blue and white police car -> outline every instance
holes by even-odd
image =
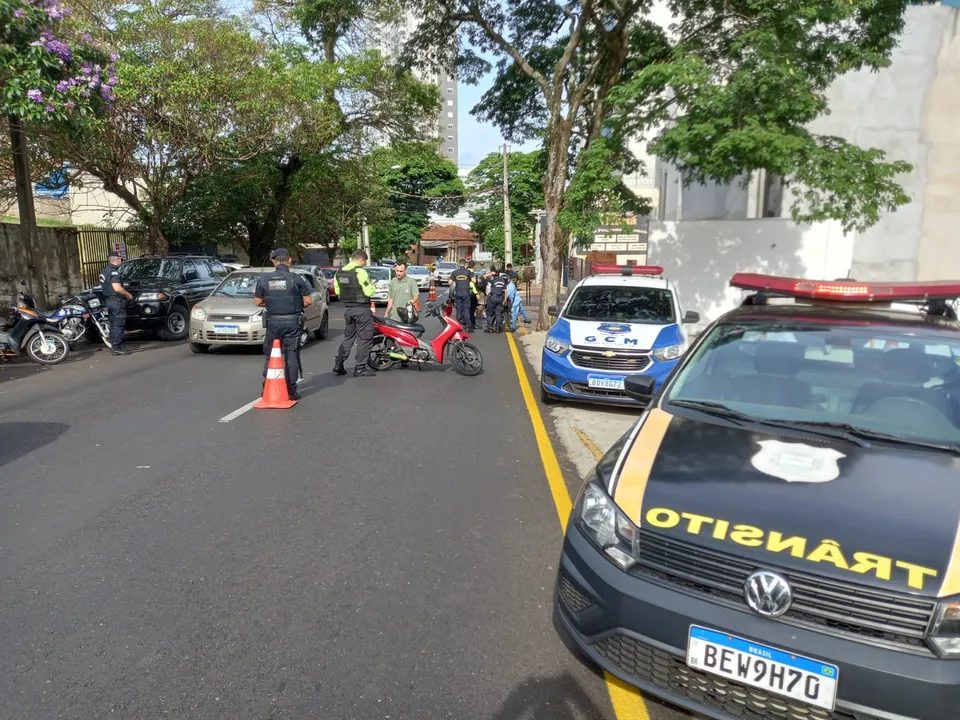
[[[655,377],[657,389],[686,349],[688,339],[682,324],[698,323],[700,318],[696,311],[683,314],[674,285],[662,276],[664,269],[654,266],[628,266],[593,264],[591,274],[576,285],[562,306],[551,306],[547,311],[557,319],[547,336],[542,356],[541,399],[545,404],[561,400],[630,405],[638,402],[627,396],[624,387],[626,375],[645,374]]]

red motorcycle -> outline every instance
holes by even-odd
[[[477,376],[482,370],[483,364],[482,355],[476,346],[466,341],[471,337],[457,320],[452,317],[452,304],[436,302],[427,304],[426,313],[427,317],[436,317],[445,328],[429,343],[421,338],[425,331],[424,325],[418,323],[406,324],[374,316],[374,324],[378,334],[370,351],[369,364],[378,371],[387,370],[393,367],[399,362],[403,364],[414,362],[420,370],[424,364],[442,364],[449,344],[450,358],[456,372],[465,376]]]

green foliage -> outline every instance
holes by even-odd
[[[490,153],[469,173],[467,187],[471,193],[492,191],[488,194],[474,196],[471,200],[471,227],[485,247],[499,259],[503,259],[505,241],[502,187],[503,183],[503,158],[501,153]],[[511,152],[508,159],[509,185],[511,209],[511,226],[514,248],[524,243],[531,243],[535,219],[529,213],[543,208],[544,202],[542,184],[545,157],[543,151]]]
[[[389,217],[371,226],[371,249],[377,257],[394,257],[403,254],[418,242],[422,231],[428,226],[430,213],[449,215],[456,213],[465,201],[463,197],[449,197],[464,195],[465,189],[452,162],[440,156],[435,145],[428,143],[406,143],[374,152],[374,159],[389,195]]]

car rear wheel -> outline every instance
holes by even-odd
[[[315,339],[319,341],[323,340],[327,337],[329,328],[329,317],[328,312],[325,311],[322,318],[321,323],[317,330],[314,333]]]
[[[205,344],[201,344],[190,342],[189,345],[191,352],[197,354],[204,354],[208,353],[210,349],[210,345]]]
[[[168,341],[176,341],[186,339],[188,332],[188,312],[186,307],[178,303],[172,306],[164,322],[163,328],[158,331],[158,336],[162,339]]]

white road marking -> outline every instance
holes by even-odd
[[[245,413],[253,408],[256,403],[261,399],[259,397],[254,400],[219,419],[219,422],[224,423],[228,423]]]

